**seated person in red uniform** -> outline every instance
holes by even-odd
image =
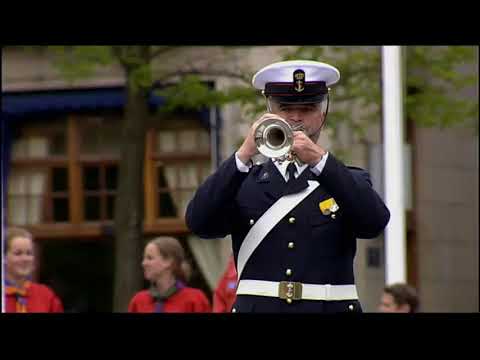
[[[213,313],[220,313],[231,312],[234,303],[236,298],[237,280],[237,272],[235,266],[233,255],[231,255],[228,261],[227,267],[215,290],[213,298]]]
[[[7,231],[5,253],[6,272],[5,277],[5,296],[6,300],[5,307],[7,313],[33,313],[31,312],[54,313],[63,312],[63,306],[60,300],[57,296],[49,287],[29,280],[33,272],[34,264],[33,237],[31,233],[23,229],[11,227]]]
[[[205,312],[211,312],[211,306],[205,294],[200,290],[186,286],[186,282],[190,274],[190,269],[185,257],[185,253],[183,247],[177,239],[170,237],[159,237],[150,241],[146,246],[144,252],[144,258],[142,263],[145,278],[151,282],[151,287],[147,290],[143,290],[134,295],[128,307],[128,312],[145,313],[150,313],[154,312],[161,313]]]

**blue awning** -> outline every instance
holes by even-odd
[[[28,92],[10,92],[2,93],[2,118],[9,120],[13,120],[44,115],[68,113],[73,112],[93,111],[115,109],[120,109],[124,107],[126,102],[126,95],[124,87],[114,87],[112,88],[102,88],[48,91]],[[148,103],[153,110],[165,104],[165,98],[158,95],[153,91],[149,94]],[[206,128],[210,128],[210,120],[209,109],[206,108],[198,112],[202,125]]]
[[[58,113],[121,108],[125,105],[126,95],[123,87],[105,88],[73,90],[62,90],[37,92],[5,93],[2,94],[2,113],[8,117],[24,117],[29,115],[47,113]],[[164,103],[164,99],[152,93],[149,97],[149,106],[158,107]]]
[[[43,115],[49,115],[80,112],[116,109],[121,109],[125,106],[126,100],[126,93],[124,87],[112,87],[110,88],[94,88],[86,89],[20,92],[3,92],[1,100],[2,110],[2,120],[6,120],[13,127],[20,124],[21,120],[25,120],[39,118]],[[215,111],[216,125],[216,129],[210,129],[210,108],[204,108],[196,112],[203,127],[215,133],[217,151],[219,147],[220,140],[219,136],[222,120],[218,111]],[[158,95],[153,91],[149,94],[148,103],[152,110],[153,110],[165,104],[165,98]]]

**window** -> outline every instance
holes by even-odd
[[[172,217],[183,218],[188,203],[196,189],[211,172],[209,131],[201,128],[195,123],[187,123],[182,125],[191,127],[176,129],[158,129],[155,133],[155,142],[153,158],[155,162],[155,191],[157,195],[156,213],[158,218],[165,218]]]
[[[35,224],[45,221],[43,211],[45,204],[44,194],[46,190],[46,180],[48,176],[48,169],[36,168],[38,169],[13,169],[10,174],[8,190],[8,219],[9,223],[18,225]]]
[[[82,167],[83,179],[84,209],[84,218],[86,221],[107,220],[113,220],[114,214],[114,204],[117,185],[117,180],[118,166],[115,164],[105,164],[101,163],[97,165],[86,165]]]
[[[9,175],[7,200],[8,212],[7,220],[9,224],[20,225],[30,225],[44,223],[69,221],[68,172],[65,141],[66,129],[65,123],[58,122],[53,119],[49,126],[40,127],[36,125],[23,130],[18,138],[13,140],[12,144],[11,167]]]
[[[51,187],[52,209],[52,216],[50,217],[53,222],[69,222],[69,204],[68,181],[68,171],[67,167],[55,167],[51,169],[52,177],[51,175],[52,182]]]
[[[84,116],[80,117],[81,136],[80,139],[80,152],[81,156],[91,156],[95,157],[104,156],[119,158],[120,154],[120,145],[118,140],[121,134],[120,132],[119,117],[114,115],[107,115],[103,116]]]
[[[62,237],[101,234],[102,226],[114,220],[115,201],[117,193],[120,152],[120,113],[69,115],[60,119],[28,122],[21,128],[19,137],[13,140],[7,204],[8,210],[8,223],[14,225],[39,225],[47,232],[54,228],[43,227],[61,223],[63,227],[55,229],[57,235]],[[192,117],[176,117],[166,121],[153,120],[146,134],[146,149],[144,178],[145,188],[145,224],[147,232],[180,234],[188,232],[184,220],[186,207],[195,190],[211,172],[209,131],[201,127],[197,118]],[[68,234],[67,225],[74,225]]]
[[[82,217],[84,221],[112,221],[114,218],[114,207],[115,199],[118,183],[118,164],[120,153],[120,145],[119,141],[120,135],[119,117],[114,115],[105,114],[104,116],[84,116],[80,117],[79,128],[80,126],[79,137],[80,150],[79,158],[81,177],[82,198],[81,200],[83,211]]]

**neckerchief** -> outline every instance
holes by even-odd
[[[155,308],[155,312],[160,313],[162,314],[165,301],[172,296],[185,287],[184,283],[180,281],[176,281],[173,286],[168,289],[162,294],[160,293],[153,283],[149,290],[150,295],[151,295],[154,300],[156,305]]]
[[[23,286],[19,286],[16,284],[6,279],[5,280],[5,293],[8,297],[8,295],[15,296],[16,306],[16,313],[27,313],[27,298],[28,290],[32,283],[28,280],[23,283]]]

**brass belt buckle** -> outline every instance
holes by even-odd
[[[301,300],[302,298],[302,284],[298,282],[291,282],[283,281],[279,283],[279,289],[278,294],[279,292],[279,298],[284,299],[289,303],[290,303],[294,300]]]

